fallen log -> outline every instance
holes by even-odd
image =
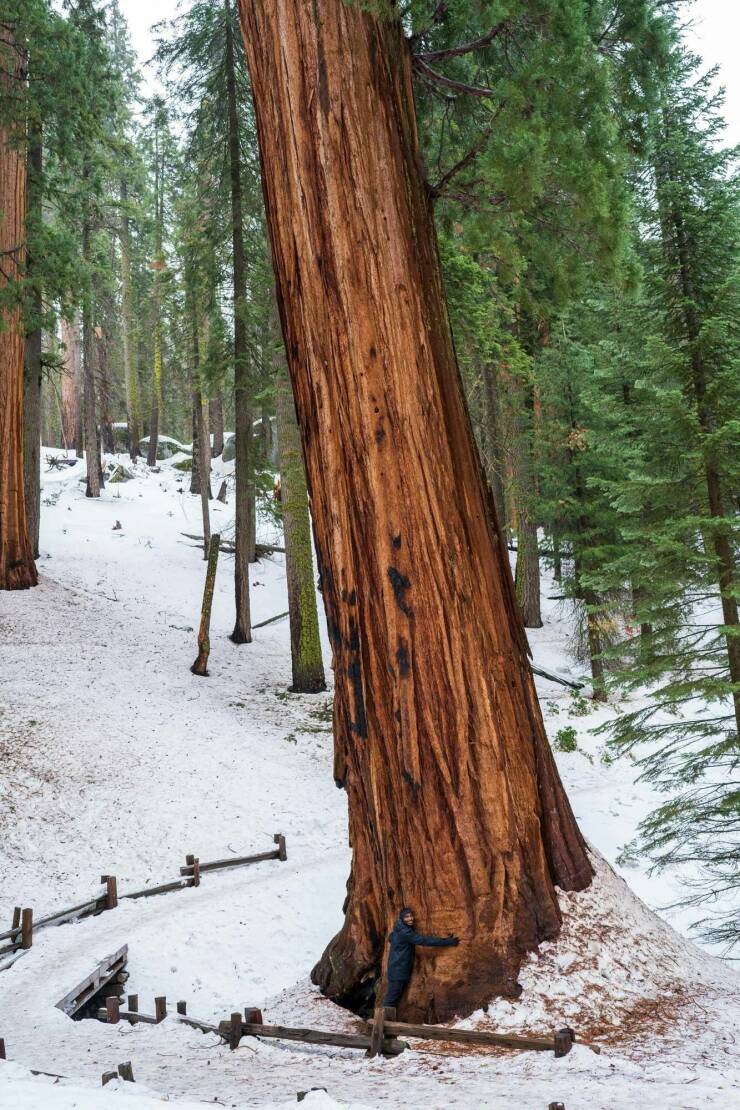
[[[256,542],[255,547],[255,553],[257,558],[266,557],[274,553],[278,553],[285,554],[285,548],[277,545]],[[196,545],[202,548],[204,543],[204,537],[200,535],[182,532],[179,534],[188,539],[196,541]],[[235,544],[231,541],[222,539],[220,550],[227,553],[234,553],[235,549]]]
[[[569,680],[553,672],[530,663],[530,668],[533,674],[538,675],[551,681],[557,683],[575,690],[580,690],[585,687],[585,683]]]

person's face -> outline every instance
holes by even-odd
[[[415,919],[413,913],[410,912],[405,914],[403,918],[404,922],[408,925],[413,925]]]

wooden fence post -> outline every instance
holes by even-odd
[[[22,911],[21,926],[21,949],[31,949],[33,940],[33,912],[32,908],[24,908]]]
[[[101,883],[106,885],[106,904],[105,909],[109,910],[117,907],[118,903],[117,884],[116,876],[104,875],[101,878]]]
[[[375,1008],[370,1040],[370,1045],[366,1052],[366,1056],[370,1058],[376,1057],[382,1051],[384,1025],[386,1014],[382,1003],[378,1003]]]
[[[127,1007],[129,1012],[134,1013],[138,1013],[139,1005],[139,1001],[138,994],[130,994],[127,998]]]
[[[13,912],[12,925],[12,929],[16,930],[20,927],[21,919],[21,907],[16,906]]]
[[[0,1038],[0,1060],[7,1060],[6,1053],[5,1042],[3,1038]]]
[[[573,1030],[567,1026],[556,1031],[554,1035],[554,1056],[558,1058],[566,1056],[570,1051],[574,1042],[575,1038]]]
[[[166,1003],[166,996],[160,996],[155,998],[155,1014],[156,1022],[159,1023],[165,1019],[167,1014]]]
[[[279,833],[274,835],[273,840],[278,846],[278,859],[281,861],[287,861],[286,837]]]
[[[108,1023],[114,1024],[120,1022],[120,1005],[118,997],[113,995],[106,997],[105,1001],[106,1017],[107,1024]]]
[[[178,1014],[185,1015],[187,1014],[187,1002],[183,1000],[177,1002],[176,1006]]]
[[[207,666],[210,650],[210,640],[209,636],[212,605],[220,542],[220,536],[217,532],[210,537],[208,560],[198,636],[198,656],[190,668],[192,673],[205,678],[208,674]]]
[[[238,1047],[242,1034],[242,1019],[241,1012],[233,1012],[231,1015],[229,1046],[232,1051]]]
[[[134,1075],[131,1061],[118,1064],[118,1075],[125,1081],[134,1082]]]
[[[200,863],[199,858],[195,857],[193,861],[193,878],[192,885],[197,888],[200,884]]]
[[[263,1024],[263,1016],[260,1008],[252,1007],[245,1007],[244,1014],[246,1023],[251,1024],[257,1024],[259,1025]]]

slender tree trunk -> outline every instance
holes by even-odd
[[[560,533],[557,527],[554,527],[551,534],[551,538],[553,554],[553,577],[555,582],[560,583],[562,580],[562,557]]]
[[[343,926],[312,973],[326,995],[356,1009],[371,1007],[389,930],[401,904],[412,904],[426,932],[459,934],[460,947],[421,959],[401,1008],[403,1017],[438,1020],[473,1011],[497,994],[518,995],[516,979],[523,955],[560,928],[556,885],[575,890],[589,885],[593,871],[547,744],[502,535],[476,451],[449,328],[432,212],[418,149],[409,51],[398,19],[336,0],[239,0],[259,134],[265,196],[283,332],[301,427],[335,674],[335,775],[347,790],[353,859]]]
[[[37,584],[32,538],[29,534],[24,485],[23,425],[24,360],[25,338],[20,305],[10,304],[3,308],[0,323],[0,590],[24,589]],[[0,123],[0,292],[7,294],[22,280],[25,262],[25,228],[27,185],[27,166],[25,153],[12,129]],[[23,54],[16,48],[10,27],[0,22],[0,97],[17,96],[16,84],[24,77]]]
[[[511,382],[512,395],[511,400],[516,428],[516,439],[513,452],[515,484],[515,494],[517,502],[517,554],[515,584],[525,626],[531,628],[542,628],[539,554],[537,524],[535,510],[537,500],[533,461],[532,432],[529,419],[532,409],[532,398],[531,389],[512,377]]]
[[[291,693],[315,693],[326,689],[319,629],[313,559],[313,548],[307,488],[301,441],[290,380],[282,349],[276,355],[275,374],[277,429],[281,485],[281,498],[291,639],[292,682]]]
[[[95,328],[94,335],[95,357],[97,372],[98,395],[100,404],[100,433],[103,451],[111,454],[115,452],[115,443],[112,422],[112,394],[113,390],[108,340],[104,328]]]
[[[489,363],[484,363],[482,370],[486,417],[487,464],[486,469],[502,531],[506,535],[508,531],[506,511],[506,500],[503,477],[504,469],[504,451],[497,377],[495,367]]]
[[[663,247],[668,261],[674,268],[682,296],[683,323],[691,372],[691,399],[695,407],[701,432],[700,448],[702,452],[705,484],[710,518],[717,522],[725,520],[725,497],[716,446],[713,441],[715,426],[708,371],[702,349],[701,326],[694,289],[692,255],[682,213],[672,201],[668,207],[663,203],[662,222],[664,240]],[[735,580],[736,572],[734,554],[728,530],[716,522],[712,529],[711,547],[715,558],[715,573],[720,595],[724,626],[729,629],[725,639],[730,679],[734,686],[733,699],[736,728],[740,735],[740,621]],[[666,170],[659,166],[656,171],[663,182],[676,180],[677,175],[671,166]]]
[[[95,388],[94,343],[92,308],[92,294],[88,284],[83,297],[82,318],[83,399],[83,434],[87,481],[86,496],[96,498],[100,496],[100,479],[101,469],[99,453]],[[89,212],[83,216],[82,235],[82,258],[87,267],[90,262],[90,246],[91,228]],[[83,170],[83,181],[89,180],[89,170],[86,166]]]
[[[255,544],[252,411],[246,323],[246,265],[244,243],[241,174],[233,31],[233,9],[230,0],[224,0],[226,31],[226,79],[233,261],[235,449],[235,625],[230,637],[234,643],[248,643],[252,641],[249,587],[249,564],[254,558]]]
[[[152,467],[156,466],[162,404],[162,381],[163,369],[161,303],[161,283],[164,266],[163,247],[163,185],[160,158],[160,143],[159,124],[155,120],[155,256],[153,261],[154,275],[152,307],[153,317],[153,358],[151,404],[147,461],[148,466]]]
[[[273,462],[273,432],[271,418],[263,404],[260,420],[260,429],[259,433],[260,443],[260,452],[264,466],[271,466]]]
[[[132,302],[130,230],[127,206],[128,200],[127,183],[123,178],[120,184],[121,214],[121,325],[123,356],[124,380],[126,400],[128,444],[131,461],[135,462],[140,453],[139,442],[141,437],[139,409],[139,395],[133,306]]]
[[[198,637],[198,655],[190,669],[193,674],[203,677],[208,676],[207,666],[210,653],[210,623],[220,543],[220,534],[215,534],[209,539],[207,559],[207,567]]]
[[[208,426],[207,403],[203,401],[199,389],[197,395],[198,450],[200,475],[201,477],[200,488],[204,541],[204,558],[207,558],[210,538],[210,523],[209,500],[212,496],[210,485],[210,435]]]
[[[201,489],[200,452],[199,437],[199,416],[198,409],[201,403],[200,389],[194,384],[191,392],[192,400],[191,431],[192,439],[192,463],[190,483],[190,494],[200,497]]]
[[[574,567],[575,594],[583,603],[585,610],[587,645],[592,676],[592,697],[594,701],[603,702],[607,700],[605,680],[605,670],[602,655],[603,647],[600,622],[601,600],[596,592],[584,582],[584,561],[579,542],[580,536],[585,536],[588,531],[588,520],[586,511],[583,478],[574,448],[570,445],[566,451],[574,482],[574,498],[579,507],[578,528],[579,535],[573,541],[572,548]],[[570,377],[567,378],[567,394],[571,429],[575,434],[578,426]]]
[[[213,459],[222,455],[224,447],[224,430],[223,399],[220,391],[215,397],[208,400],[208,420],[213,438],[212,453]]]
[[[81,413],[80,398],[82,385],[81,326],[79,314],[71,324],[63,319],[61,323],[61,340],[65,347],[65,363],[61,381],[61,411],[62,433],[65,449],[74,448],[81,458]]]

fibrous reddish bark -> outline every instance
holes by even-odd
[[[37,577],[28,527],[24,487],[23,451],[23,396],[25,335],[20,306],[11,304],[4,312],[0,332],[0,589],[22,589],[36,585]],[[25,256],[26,154],[14,129],[0,124],[0,290],[10,290],[21,279]],[[16,47],[9,26],[0,23],[0,93],[8,105],[17,94],[16,83],[23,78],[23,55]]]
[[[384,955],[385,936],[401,904],[412,904],[425,932],[459,934],[460,946],[420,958],[401,1012],[407,1018],[441,1019],[472,1010],[496,994],[517,994],[516,978],[524,952],[559,931],[560,915],[554,884],[575,890],[587,886],[593,872],[545,737],[505,548],[474,444],[448,323],[433,221],[419,157],[408,52],[399,21],[338,0],[239,0],[262,156],[263,182],[283,330],[304,446],[328,624],[334,652],[336,776],[347,789],[353,858],[344,925],[314,969],[313,977],[327,995],[355,1009],[367,1004]]]

